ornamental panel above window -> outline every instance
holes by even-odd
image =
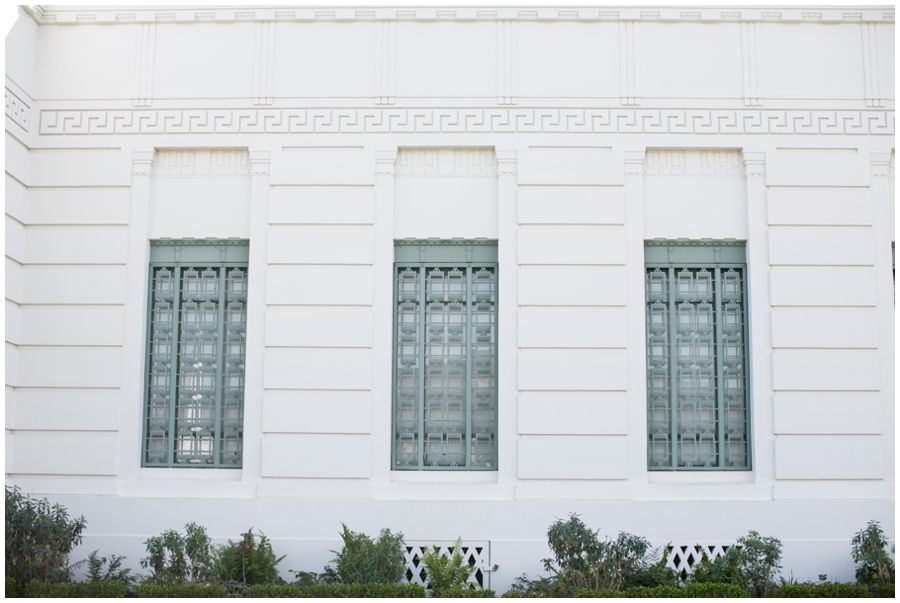
[[[241,468],[242,447],[248,243],[239,241],[151,241],[147,376],[142,465],[146,467],[208,467]]]
[[[648,470],[750,470],[750,451],[747,386],[746,269],[744,244],[735,242],[711,242],[689,243],[652,241],[645,244],[648,420]]]
[[[392,470],[497,470],[497,247],[495,242],[477,241],[400,241],[395,244],[394,285],[394,366]]]

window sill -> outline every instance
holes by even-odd
[[[472,471],[420,470],[422,471],[412,470],[408,471],[391,471],[391,483],[434,484],[474,484],[497,483],[499,472],[482,470]]]

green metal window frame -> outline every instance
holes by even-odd
[[[247,273],[249,246],[247,241],[225,240],[197,241],[167,241],[150,241],[146,362],[142,448],[142,467],[240,468],[242,463],[245,340],[247,311]]]
[[[750,394],[748,352],[746,255],[745,243],[732,241],[646,241],[645,245],[648,441],[648,471],[751,471]]]
[[[404,240],[395,242],[393,312],[392,471],[414,470],[497,471],[497,414],[498,270],[496,241],[469,241]]]

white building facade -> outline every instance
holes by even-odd
[[[23,8],[6,42],[6,483],[62,504],[88,520],[85,551],[125,554],[135,568],[147,537],[194,520],[220,540],[254,527],[271,537],[286,569],[320,571],[339,544],[340,521],[366,533],[400,529],[412,545],[463,540],[477,555],[481,583],[502,592],[519,576],[540,574],[548,524],[573,512],[607,535],[627,531],[676,546],[672,567],[689,570],[690,547],[728,545],[751,529],[783,540],[785,566],[797,579],[853,579],[849,539],[872,518],[894,534],[894,7],[442,7],[42,7]]]

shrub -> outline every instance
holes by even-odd
[[[268,584],[279,584],[284,582],[279,575],[276,565],[283,560],[284,556],[276,557],[267,537],[261,532],[258,543],[251,529],[246,533],[242,534],[243,539],[237,543],[229,540],[227,544],[217,548],[217,574],[220,581],[234,581],[243,585]]]
[[[341,551],[330,551],[337,555],[333,561],[336,572],[341,582],[364,584],[372,583],[397,584],[405,576],[406,567],[404,562],[403,533],[392,533],[386,528],[381,530],[379,537],[374,541],[365,534],[350,531],[346,525],[342,523],[342,533],[343,547]]]
[[[66,584],[62,583],[49,583],[38,581],[31,582],[25,589],[25,597],[30,598],[125,598],[127,591],[127,583],[117,580],[103,582]]]
[[[17,487],[7,487],[5,491],[6,523],[5,539],[6,555],[5,575],[14,579],[20,589],[33,580],[48,582],[66,582],[70,579],[72,568],[68,566],[68,557],[73,547],[82,541],[81,534],[87,524],[82,516],[71,521],[65,508],[57,504],[51,505],[47,499],[36,500],[22,494]]]
[[[700,561],[693,566],[689,579],[689,583],[694,584],[719,583],[735,585],[742,585],[744,581],[737,550],[733,546],[728,548],[725,554],[711,560],[702,547],[694,547],[700,549],[702,555]]]
[[[5,578],[5,598],[17,598],[18,594],[18,590],[16,582],[14,578],[7,576]]]
[[[225,586],[220,584],[163,584],[143,583],[136,589],[137,597],[142,598],[225,598],[227,594],[227,590]]]
[[[591,531],[576,514],[571,514],[567,521],[557,520],[548,528],[548,543],[554,554],[554,559],[542,559],[546,571],[551,572],[557,585],[541,584],[553,596],[561,596],[582,588],[620,590],[628,586],[631,580],[642,580],[649,583],[662,582],[676,583],[675,573],[665,567],[665,557],[650,549],[650,544],[646,539],[621,531],[616,539],[599,539],[599,531]]]
[[[148,556],[140,561],[142,568],[150,568],[152,572],[147,581],[153,584],[182,584],[187,582],[198,583],[207,583],[214,573],[214,548],[205,528],[192,522],[185,525],[185,536],[174,530],[168,530],[160,535],[149,538],[145,543]]]
[[[856,576],[857,582],[864,585],[886,583],[894,583],[895,577],[895,566],[887,551],[888,543],[878,521],[870,520],[866,528],[856,533],[852,541],[852,557],[856,565]]]
[[[726,583],[740,586],[752,597],[765,597],[775,585],[775,581],[780,572],[781,542],[775,537],[762,537],[755,531],[750,531],[747,536],[739,538],[734,546],[730,547],[726,554],[710,561],[704,550],[701,560],[694,568],[690,579],[690,583]]]
[[[736,542],[737,553],[744,580],[743,586],[750,596],[760,598],[766,597],[781,569],[780,563],[782,546],[780,541],[773,537],[761,537],[756,531],[750,531],[748,535],[740,538]]]
[[[439,596],[442,598],[495,598],[496,594],[493,590],[481,588],[471,588],[467,585],[459,585],[442,590]]]
[[[458,537],[450,556],[441,553],[439,546],[435,545],[432,550],[424,549],[422,561],[433,597],[441,597],[443,592],[458,587],[457,591],[464,587],[467,581],[475,569],[464,560],[462,552],[462,540]]]
[[[654,587],[634,587],[619,591],[604,589],[593,590],[581,589],[572,595],[577,598],[743,598],[747,596],[740,586],[726,584],[704,583],[702,584],[693,584],[680,587],[665,585]]]
[[[349,583],[351,584],[321,584],[302,587],[295,584],[287,585],[257,585],[249,587],[246,592],[246,596],[250,598],[425,598],[425,589],[421,585],[411,584]]]
[[[138,578],[130,575],[130,568],[122,568],[121,565],[125,558],[124,556],[111,555],[108,561],[106,557],[99,557],[96,549],[89,554],[87,559],[88,571],[87,577],[89,583],[120,581],[126,584],[133,584]],[[109,563],[104,572],[104,565]]]

